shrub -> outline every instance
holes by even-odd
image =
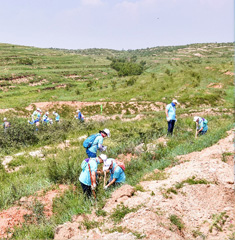
[[[118,73],[119,76],[125,76],[140,75],[143,71],[144,70],[143,65],[137,63],[131,62],[129,62],[125,59],[112,59],[111,68],[115,69]]]

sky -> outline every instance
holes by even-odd
[[[6,43],[47,48],[83,49],[90,48],[106,48],[119,50],[138,49],[161,46],[171,46],[195,43],[224,42],[234,42],[234,0],[0,0],[0,43]]]

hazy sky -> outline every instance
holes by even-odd
[[[0,42],[39,47],[49,47],[73,49],[95,48],[128,49],[136,49],[159,46],[180,45],[194,43],[221,42],[234,42],[234,11],[233,0],[0,0]]]

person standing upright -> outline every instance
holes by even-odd
[[[173,133],[174,126],[176,121],[177,121],[176,116],[176,105],[179,104],[177,100],[174,99],[171,103],[167,105],[165,111],[166,117],[168,124],[168,131],[167,135],[172,135]]]

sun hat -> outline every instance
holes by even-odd
[[[171,102],[178,104],[180,103],[175,99]]]
[[[103,132],[108,136],[106,137],[110,137],[111,136],[110,131],[110,130],[106,128],[101,131]]]
[[[78,112],[80,112],[80,110],[75,111]]]
[[[198,115],[197,117],[196,115],[193,120],[195,122],[199,119]]]
[[[6,121],[7,119],[5,116],[3,120]]]
[[[107,155],[103,154],[99,155],[99,156],[103,161],[104,163],[107,159]]]
[[[109,158],[104,162],[103,171],[107,171],[111,165],[113,161],[111,158]]]

